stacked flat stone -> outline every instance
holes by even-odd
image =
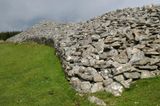
[[[63,67],[68,79],[73,87],[79,92],[86,93],[92,93],[105,90],[106,92],[110,92],[116,96],[120,96],[124,88],[129,88],[131,83],[139,79],[146,78],[154,77],[160,75],[160,6],[155,6],[146,6],[139,8],[127,8],[122,10],[118,10],[107,13],[103,15],[82,23],[73,23],[67,24],[57,23],[50,21],[45,21],[41,23],[34,26],[26,31],[21,33],[14,37],[8,39],[8,41],[15,42],[34,41],[51,45],[57,50],[57,54],[59,55],[62,62]]]

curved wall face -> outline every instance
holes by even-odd
[[[148,78],[153,77],[160,75],[160,14],[160,6],[147,6],[140,8],[129,8],[121,10],[110,12],[96,18],[90,20],[84,23],[72,24],[59,24],[52,22],[47,21],[36,25],[24,32],[12,38],[8,39],[8,41],[17,42],[21,42],[30,40],[35,41],[42,43],[49,44],[57,49],[57,53],[60,57],[66,74],[71,84],[77,91],[85,93],[91,92],[91,93],[104,90],[110,92],[116,96],[120,96],[124,88],[129,88],[131,83],[136,80],[144,78]]]

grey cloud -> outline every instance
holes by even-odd
[[[55,21],[72,22],[77,22],[87,20],[91,18],[102,14],[107,12],[108,11],[114,10],[119,8],[132,7],[145,5],[150,4],[155,4],[160,3],[160,1],[158,0],[0,0],[0,15],[1,13],[0,20],[0,31],[15,30],[21,30],[26,28],[42,20],[46,19],[50,19]]]

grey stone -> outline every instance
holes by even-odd
[[[76,74],[80,73],[78,71],[80,70],[76,69],[71,69],[73,70],[69,70],[67,74],[69,75],[67,76],[71,76],[70,77],[75,75]]]
[[[81,82],[78,78],[74,77],[72,77],[70,81],[70,82],[74,88],[78,91],[81,91],[80,86],[81,86]]]
[[[148,38],[148,36],[146,35],[141,34],[138,30],[134,30],[133,32],[135,36],[135,40],[138,41],[147,40]]]
[[[100,74],[104,79],[108,79],[110,74],[111,74],[111,71],[108,69],[101,69]]]
[[[134,38],[133,34],[126,34],[127,39],[132,40],[134,40]]]
[[[80,83],[82,84],[80,85],[81,89],[82,92],[86,93],[90,92],[92,85],[90,82],[86,81]]]
[[[89,54],[96,52],[96,50],[92,45],[88,45],[86,50],[83,50],[82,57],[87,57],[91,55]]]
[[[115,48],[119,48],[121,45],[121,43],[119,42],[115,42],[110,45]]]
[[[159,70],[156,70],[151,72],[154,76],[160,76],[160,71]]]
[[[115,63],[111,60],[107,61],[106,61],[104,69],[105,68],[109,68],[113,66],[111,65]]]
[[[70,62],[74,60],[74,57],[73,56],[69,56],[69,54],[66,58],[66,60]]]
[[[94,40],[98,40],[97,41],[101,38],[100,37],[99,35],[93,35],[90,37]]]
[[[91,67],[87,67],[86,70],[86,72],[92,75],[92,76],[96,74],[97,74],[97,73],[96,69],[95,69]]]
[[[88,45],[93,42],[92,41],[92,40],[90,36],[87,36],[85,40],[84,38],[83,41],[81,43],[84,45]]]
[[[106,63],[109,64],[110,64],[115,68],[117,68],[123,65],[124,64],[121,64],[115,61],[114,62],[110,60]]]
[[[80,52],[76,52],[72,53],[74,56],[81,56],[82,53]]]
[[[128,57],[125,51],[123,51],[118,55],[113,57],[113,60],[118,62],[122,64],[124,64],[128,62]]]
[[[112,21],[108,20],[106,22],[102,24],[102,26],[107,27],[112,23],[110,22]]]
[[[156,59],[151,59],[150,61],[150,65],[154,65],[160,62],[160,58],[154,58]]]
[[[105,64],[105,61],[103,60],[97,60],[96,63],[98,65]]]
[[[107,106],[105,102],[102,100],[94,96],[89,96],[88,99],[91,103],[93,103],[99,106]]]
[[[100,54],[99,55],[100,59],[107,59],[108,58],[108,54],[104,52]]]
[[[93,68],[96,64],[96,59],[92,58],[89,58],[90,67],[91,66],[93,66]]]
[[[155,51],[149,51],[145,52],[145,55],[160,55],[160,53]]]
[[[142,71],[141,75],[141,79],[148,78],[155,77],[155,74],[151,73],[153,72],[147,71]]]
[[[114,82],[112,83],[106,87],[105,86],[105,91],[108,92],[112,93],[114,96],[121,96],[121,94],[123,91],[123,86],[120,84],[116,82]]]
[[[119,76],[115,76],[114,79],[119,82],[124,81],[124,79],[123,75],[117,75]]]
[[[89,81],[92,81],[93,79],[92,75],[90,75],[83,73],[85,74],[78,73],[78,75],[81,79]]]
[[[160,67],[160,63],[156,63],[156,65]]]
[[[99,91],[103,91],[104,90],[103,85],[103,83],[101,82],[97,83],[94,83],[91,89],[91,93],[94,93]]]
[[[99,55],[95,54],[90,54],[94,59],[99,60],[100,59]]]
[[[124,64],[122,65],[117,68],[116,69],[114,73],[114,74],[118,74],[130,71],[132,71],[133,68],[131,64]]]
[[[133,54],[129,62],[132,63],[136,62],[144,58],[144,52],[137,49],[135,49],[131,52],[133,52]]]
[[[100,34],[104,32],[105,30],[101,27],[100,27],[95,30],[95,34]]]
[[[103,79],[103,83],[105,87],[106,87],[112,83],[113,83],[113,79],[109,78],[108,78],[104,80]]]
[[[133,47],[136,47],[134,48],[140,49],[144,49],[146,45],[144,44],[139,44]]]
[[[110,37],[108,37],[103,41],[107,44],[110,44],[114,42],[119,41],[119,39]]]
[[[118,51],[115,49],[111,49],[108,53],[108,57],[113,56],[114,56],[118,55]]]
[[[129,79],[139,79],[141,75],[139,74],[141,73],[135,72],[131,72],[129,73],[124,73],[124,76]]]
[[[150,58],[144,57],[146,58],[140,59],[142,60],[137,61],[134,63],[132,64],[137,65],[145,65],[149,63],[151,61]]]
[[[77,68],[79,73],[84,73],[87,69],[83,66],[79,66],[79,68]],[[75,68],[76,68],[76,67],[75,66]],[[78,73],[77,72],[77,74],[78,74]]]
[[[125,80],[120,82],[124,87],[125,88],[130,88],[131,82],[132,84],[132,79],[127,79],[129,80]]]
[[[89,66],[90,64],[88,59],[87,58],[83,58],[82,57],[81,62],[84,66]]]
[[[155,65],[153,66],[145,65],[147,66],[138,66],[139,69],[146,70],[155,70],[159,67]]]
[[[93,75],[93,80],[96,82],[102,82],[103,80],[103,78],[100,74],[96,73],[98,74]]]
[[[133,51],[131,47],[127,47],[129,48],[126,48],[126,50],[128,58],[131,58],[133,54]]]
[[[108,36],[108,32],[104,32],[99,35],[103,38],[104,38]]]
[[[94,44],[95,47],[98,52],[98,53],[102,53],[104,50],[104,43],[103,39],[99,39],[99,41]]]
[[[160,37],[159,39],[155,39],[154,42],[155,43],[160,44]]]

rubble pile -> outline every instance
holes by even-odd
[[[145,7],[129,8],[123,9],[110,12],[85,22],[64,24],[62,23],[57,23],[50,21],[45,21],[41,23],[34,26],[26,31],[21,33],[16,36],[9,39],[7,41],[15,42],[34,41],[51,45],[57,50],[57,54],[59,55],[62,62],[63,67],[68,79],[73,87],[79,92],[86,93],[93,93],[99,91],[104,91],[112,93],[116,96],[120,96],[124,88],[130,88],[131,83],[139,79],[154,77],[160,75],[160,6],[143,6]]]

